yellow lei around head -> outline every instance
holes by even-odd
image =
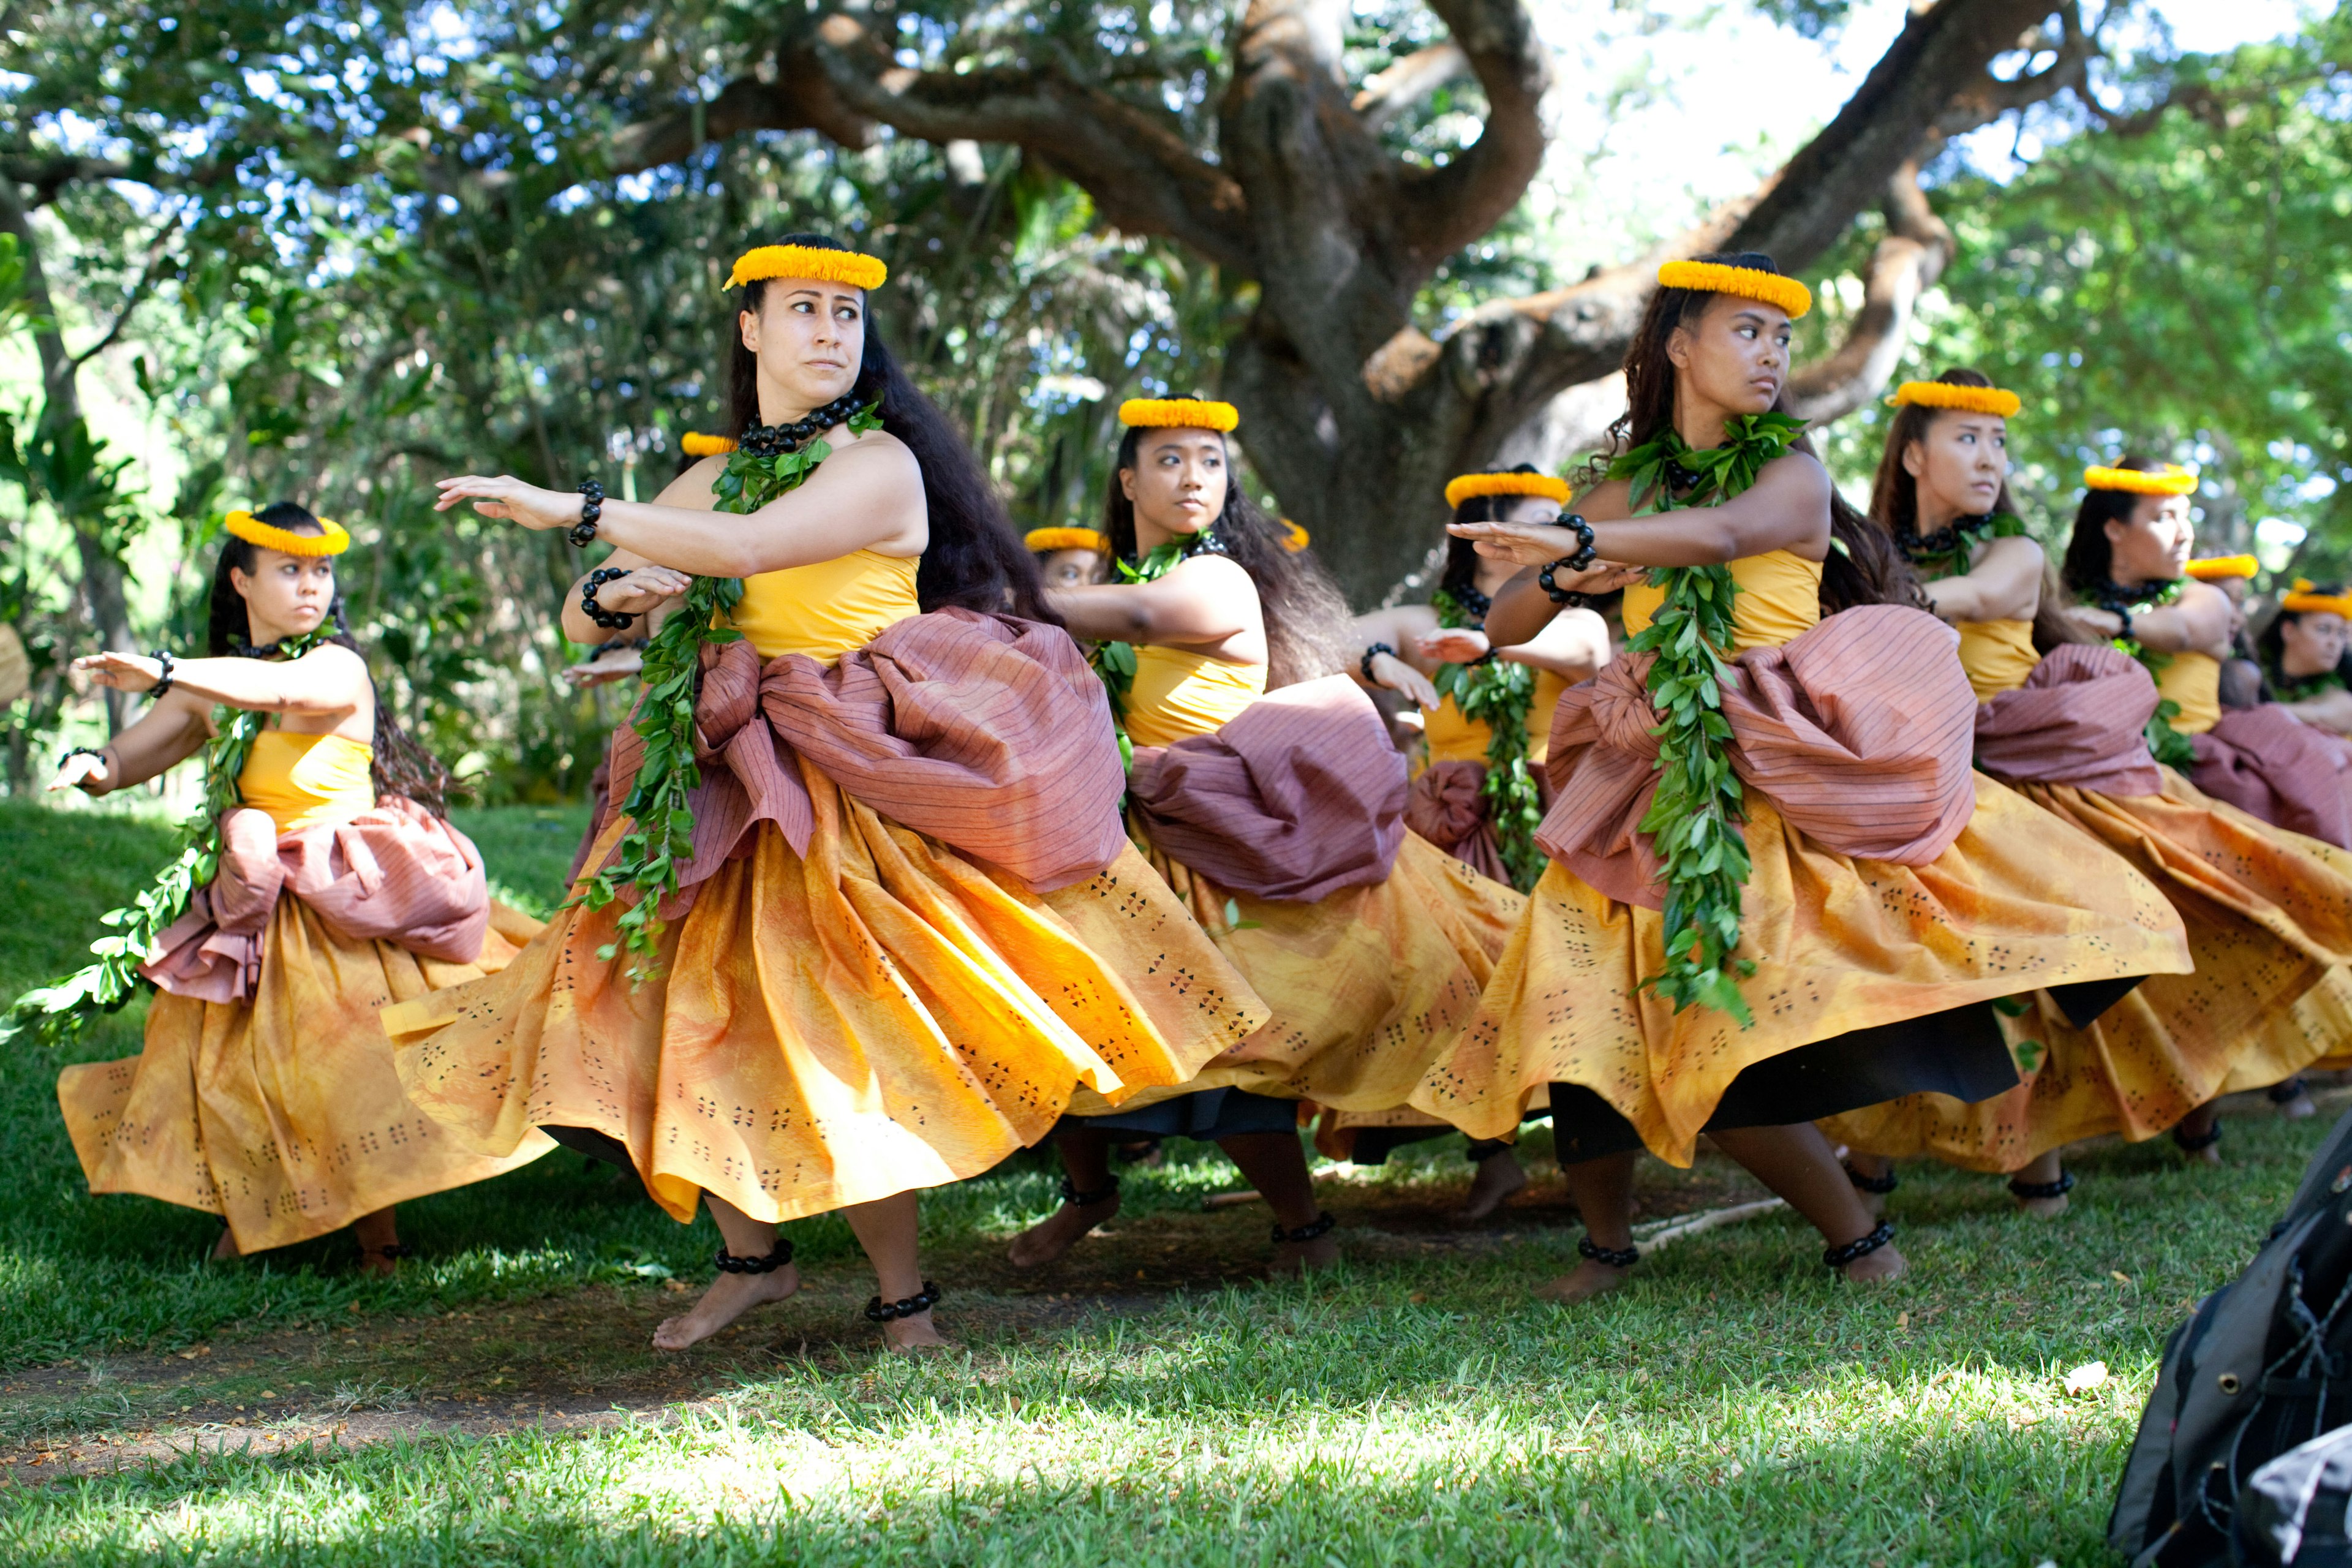
[[[733,438],[698,432],[688,431],[682,435],[680,443],[682,451],[687,455],[697,458],[730,454],[737,449],[738,443]]]
[[[1238,427],[1238,409],[1231,404],[1204,399],[1175,398],[1171,399],[1129,399],[1122,403],[1118,415],[1123,426],[1139,428],[1200,428],[1229,433]]]
[[[323,518],[318,520],[323,532],[314,535],[295,532],[261,522],[250,511],[240,509],[228,512],[225,521],[226,531],[235,537],[259,547],[299,557],[314,558],[340,555],[349,548],[352,537],[338,522]]]
[[[880,287],[887,278],[887,265],[877,258],[855,252],[804,246],[785,245],[757,247],[740,256],[725,286],[729,289],[757,281],[785,278],[843,283],[866,290]]]
[[[2008,418],[2016,416],[2021,407],[2021,398],[2014,392],[1996,387],[1981,387],[1931,381],[1914,381],[1902,384],[1885,402],[1893,406],[1918,406],[1978,413]]]
[[[2297,578],[2290,592],[2282,595],[2280,605],[2283,612],[2301,614],[2311,613],[2328,613],[2352,619],[2352,595],[2339,593],[2332,595],[2320,593],[2311,580]]]
[[[2190,494],[2197,489],[2198,477],[2177,465],[2168,464],[2158,470],[2137,470],[2098,466],[2086,467],[2083,480],[2087,489],[2148,495],[2172,496]]]
[[[1444,494],[1448,507],[1458,509],[1465,501],[1475,498],[1498,496],[1528,496],[1546,498],[1566,505],[1572,490],[1566,481],[1549,475],[1509,472],[1486,472],[1459,475],[1448,482]]]
[[[2199,581],[2210,582],[2252,578],[2259,570],[2259,561],[2250,553],[2213,558],[2195,559],[2186,563],[2185,572],[2189,576]]]
[[[1808,313],[1811,307],[1811,292],[1801,280],[1775,273],[1717,263],[1683,260],[1665,263],[1659,268],[1658,282],[1664,287],[1733,295],[1779,306],[1792,321]]]
[[[1029,531],[1024,536],[1024,547],[1034,554],[1082,550],[1107,555],[1109,552],[1108,539],[1094,529],[1073,527],[1044,527]]]

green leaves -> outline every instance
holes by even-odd
[[[1740,940],[1742,891],[1752,865],[1740,832],[1742,789],[1727,751],[1732,730],[1721,713],[1721,686],[1730,677],[1725,658],[1735,644],[1734,604],[1738,587],[1727,565],[1654,569],[1649,580],[1664,596],[1650,626],[1630,641],[1631,650],[1655,654],[1646,682],[1658,723],[1657,788],[1639,830],[1652,835],[1664,888],[1664,967],[1642,984],[1681,1009],[1697,1005],[1727,1014],[1748,1027],[1753,1017],[1735,979],[1753,973],[1755,963],[1730,957]],[[1609,477],[1630,481],[1638,510],[1654,512],[1717,502],[1745,492],[1768,463],[1785,453],[1802,429],[1802,420],[1767,412],[1727,421],[1726,445],[1700,452],[1688,447],[1671,427],[1612,461]],[[1689,482],[1682,498],[1675,495],[1677,477]]]
[[[1486,773],[1481,786],[1506,871],[1521,892],[1530,890],[1543,871],[1547,858],[1533,838],[1541,819],[1540,797],[1528,761],[1529,721],[1535,683],[1535,674],[1528,666],[1491,658],[1472,667],[1443,664],[1432,682],[1441,695],[1452,699],[1465,720],[1490,725]],[[1431,603],[1443,626],[1453,628],[1479,626],[1442,587],[1432,595]]]
[[[689,798],[701,781],[694,752],[696,709],[703,648],[740,640],[740,633],[716,623],[740,603],[745,587],[739,578],[694,577],[678,611],[652,637],[643,655],[640,700],[629,722],[645,742],[641,763],[620,812],[631,824],[604,867],[583,878],[566,906],[600,910],[620,900],[625,906],[615,921],[616,941],[599,948],[597,957],[608,962],[624,950],[631,955],[629,977],[634,984],[653,977],[663,928],[661,901],[678,891],[680,867],[692,857],[695,819]],[[800,486],[831,453],[830,444],[817,439],[798,452],[760,458],[738,448],[712,486],[718,510],[740,515],[757,510]],[[882,427],[877,403],[858,410],[846,424],[859,434]]]
[[[267,715],[237,710],[225,721],[204,752],[205,799],[183,827],[183,848],[128,905],[102,914],[100,924],[119,934],[100,937],[89,950],[100,961],[49,986],[25,992],[0,1018],[0,1045],[27,1035],[41,1045],[58,1048],[79,1040],[100,1016],[120,1010],[144,984],[138,968],[156,954],[158,939],[186,910],[195,889],[209,883],[217,872],[222,851],[220,818],[243,802],[237,781]],[[287,658],[299,658],[331,637],[329,627],[279,644]]]
[[[1111,641],[1097,644],[1088,661],[1105,688],[1124,768],[1131,768],[1134,750],[1127,728],[1128,706],[1138,668],[1135,646],[1125,642]],[[1145,556],[1139,565],[1121,558],[1112,562],[1120,581],[1133,584],[1159,580],[1201,544],[1201,535],[1189,540],[1166,542]]]

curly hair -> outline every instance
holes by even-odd
[[[373,708],[371,776],[377,795],[403,795],[436,816],[445,816],[451,779],[446,768],[434,754],[408,735],[383,703],[369,674]],[[236,657],[253,641],[247,603],[231,576],[234,571],[251,576],[257,572],[258,547],[232,535],[225,541],[215,566],[208,603],[207,650],[210,657]],[[299,534],[322,534],[325,531],[315,515],[297,503],[278,500],[252,514],[261,523]],[[365,665],[365,654],[349,631],[340,592],[330,605],[328,622],[333,629],[328,640],[358,654]]]

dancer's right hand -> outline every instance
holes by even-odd
[[[608,581],[597,590],[597,604],[611,612],[641,615],[657,608],[669,600],[684,595],[692,584],[688,574],[657,565],[645,565],[633,568],[626,575]]]
[[[109,780],[109,770],[102,756],[79,752],[63,758],[52,781],[47,786],[47,792],[52,793],[69,788],[80,788],[90,784],[104,785]]]
[[[1371,658],[1370,670],[1376,683],[1406,697],[1425,711],[1435,711],[1443,702],[1432,682],[1418,670],[1393,655],[1380,652]]]

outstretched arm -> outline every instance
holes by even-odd
[[[173,660],[172,697],[184,693],[201,701],[256,711],[318,715],[350,714],[373,700],[365,662],[349,648],[330,645],[314,648],[299,659],[278,660],[228,657]],[[135,692],[150,689],[163,678],[163,665],[154,658],[110,652],[76,659],[74,668],[89,674],[98,685]]]
[[[2131,636],[2147,649],[2164,653],[2193,651],[2221,656],[2231,641],[2231,607],[2226,595],[2208,584],[2191,581],[2184,584],[2179,599],[2172,605],[2151,609],[2133,616]],[[2089,605],[2073,605],[2065,611],[2069,619],[2099,636],[2111,637],[2122,635],[2122,623],[2114,613]]]
[[[1204,649],[1232,641],[1259,637],[1263,627],[1255,584],[1242,566],[1227,558],[1203,554],[1181,562],[1163,576],[1150,583],[1080,585],[1048,591],[1047,600],[1064,617],[1070,634],[1084,640],[1178,646]]]
[[[64,757],[47,789],[52,792],[73,786],[96,798],[152,779],[198,752],[214,733],[208,701],[174,688],[93,756],[85,752]]]
[[[2042,577],[2042,553],[2040,545],[2029,538],[2019,536],[1991,540],[1983,556],[1966,574],[1937,579],[1922,585],[1938,617],[1952,623],[2032,618],[2037,607]]]
[[[1807,453],[1791,452],[1768,464],[1748,491],[1726,502],[1636,517],[1631,515],[1632,497],[1624,481],[1608,481],[1578,499],[1572,509],[1593,528],[1598,559],[1651,568],[1718,564],[1785,548],[1812,562],[1825,559],[1829,547],[1831,484],[1825,468]],[[1536,567],[1574,552],[1576,535],[1555,524],[1487,522],[1447,525],[1449,532],[1475,541],[1480,555]]]

